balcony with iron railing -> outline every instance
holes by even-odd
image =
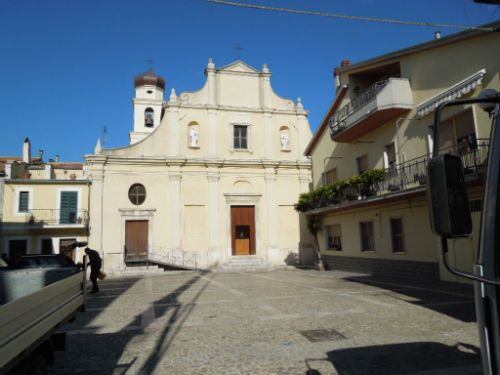
[[[372,131],[391,120],[400,116],[413,108],[413,101],[411,88],[409,79],[397,78],[389,78],[391,79],[377,82],[372,85],[352,101],[335,112],[329,120],[330,133],[331,139],[337,142],[352,142],[356,139]]]
[[[412,193],[424,194],[426,187],[426,171],[431,155],[427,154],[393,166],[384,170],[382,174],[376,174],[384,177],[371,180],[365,178],[355,184],[349,183],[349,179],[339,184],[335,187],[326,185],[310,193],[310,197],[306,199],[307,204],[303,205],[304,210],[300,209],[300,201],[297,207],[299,211],[312,213],[338,207],[355,206],[383,198],[392,198],[403,197],[407,194]],[[466,180],[470,180],[484,172],[487,163],[489,144],[489,139],[479,139],[468,145],[456,145],[440,150],[440,153],[448,153],[460,156],[462,161]]]
[[[88,225],[88,212],[84,209],[71,210],[63,209],[65,210],[57,209],[29,209],[28,222],[30,225],[47,226],[56,226],[60,227],[65,226],[80,226],[84,227]]]

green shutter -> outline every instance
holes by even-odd
[[[28,212],[29,208],[29,192],[25,191],[21,191],[19,194],[19,203],[18,212]]]
[[[62,191],[61,194],[60,219],[60,224],[75,224],[77,217],[77,207],[78,193],[70,191]]]

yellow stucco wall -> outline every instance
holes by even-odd
[[[336,167],[338,179],[345,179],[356,173],[356,157],[367,155],[369,168],[384,168],[384,146],[395,143],[399,163],[426,156],[430,150],[428,131],[434,120],[434,111],[420,118],[417,112],[417,106],[482,69],[486,71],[480,85],[463,97],[474,97],[487,88],[500,89],[499,73],[500,50],[495,46],[500,45],[500,36],[495,32],[434,48],[400,55],[396,53],[376,62],[356,65],[339,76],[338,81],[344,85],[350,83],[350,76],[367,70],[374,71],[379,67],[399,62],[401,78],[410,78],[414,108],[398,118],[394,118],[372,131],[349,143],[333,143],[327,128],[321,135],[311,153],[314,188],[322,185],[322,173]],[[442,263],[440,251],[440,240],[431,231],[426,199],[422,196],[418,198],[404,198],[389,205],[381,204],[363,208],[354,208],[336,213],[326,213],[322,215],[322,226],[341,224],[343,251],[326,251],[326,230],[319,232],[321,253],[353,257],[418,261],[439,263],[441,279],[464,282],[446,271]],[[457,268],[470,272],[477,256],[480,213],[473,212],[474,235],[469,239],[450,241],[450,260]],[[397,254],[392,252],[390,224],[390,217],[402,218],[403,224],[405,251]],[[361,252],[359,221],[374,221],[375,252]],[[476,107],[472,111],[477,138],[488,138],[491,127],[490,120],[485,112]],[[463,111],[465,107],[457,107],[444,112],[443,120]],[[480,187],[470,189],[471,199],[481,198]],[[352,86],[340,105],[339,110],[350,101]],[[325,169],[325,158],[334,157],[327,160]]]

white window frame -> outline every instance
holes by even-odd
[[[19,187],[15,189],[15,206],[14,208],[15,212],[15,216],[30,216],[34,206],[34,189],[31,187]],[[27,192],[29,193],[28,204],[28,212],[20,212],[19,209],[19,201],[20,193],[23,192]]]
[[[42,244],[43,240],[51,240],[52,244],[52,249],[55,254],[56,252],[56,248],[55,241],[54,241],[56,237],[46,236],[41,236],[38,241],[37,254],[42,254]],[[57,252],[58,254],[58,251]]]
[[[61,202],[61,192],[77,192],[77,213],[80,213],[82,209],[81,205],[82,205],[81,199],[82,197],[82,188],[58,188],[57,191],[57,215],[56,220],[58,224],[60,222]],[[74,224],[77,225],[79,224]]]

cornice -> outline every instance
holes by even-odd
[[[181,102],[174,102],[176,103],[167,102],[166,109],[172,107],[190,109],[208,110],[231,111],[235,111],[255,113],[261,113],[280,114],[284,114],[299,115],[308,116],[310,112],[302,109],[298,109],[293,103],[291,109],[286,109],[263,107],[254,107],[232,106],[212,104],[208,104],[198,103],[200,104]],[[292,104],[293,102],[291,99],[290,101]]]
[[[210,158],[211,157],[191,159],[186,157],[166,156],[129,156],[111,155],[100,157],[103,155],[97,155],[100,162],[106,165],[122,165],[145,166],[163,166],[168,167],[177,166],[181,167],[192,166],[200,166],[216,168],[229,167],[245,167],[250,168],[254,167],[271,168],[286,168],[311,169],[311,160],[292,160],[270,159],[242,159]]]

